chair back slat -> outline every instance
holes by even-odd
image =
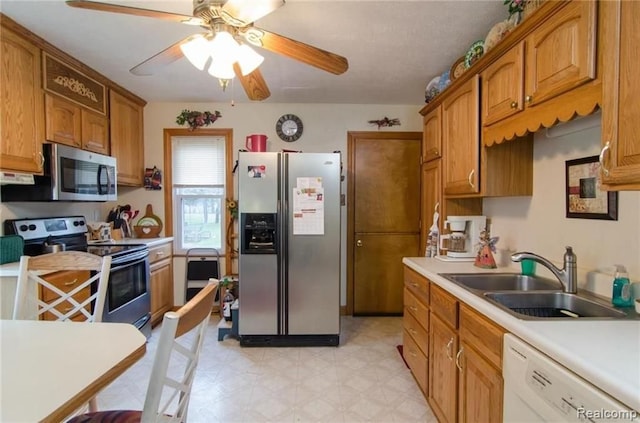
[[[22,256],[20,260],[20,267],[13,313],[13,319],[36,319],[41,318],[67,321],[72,319],[89,322],[101,322],[104,308],[111,262],[111,256],[102,257],[84,252],[70,251],[64,251],[34,257]],[[48,272],[71,271],[96,272],[84,281],[72,281],[65,283],[64,287],[57,286],[46,279]]]
[[[163,321],[142,415],[142,422],[155,422],[159,421],[182,422],[187,421],[187,411],[194,377],[199,357],[218,287],[218,280],[209,283],[188,302],[177,311],[165,313]]]

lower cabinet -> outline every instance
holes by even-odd
[[[472,422],[483,423],[502,422],[503,396],[502,363],[502,344],[505,330],[438,286],[405,266],[405,312],[403,320],[404,356],[418,384],[428,400],[429,404],[440,423]],[[424,296],[415,294],[426,290],[428,294]],[[416,314],[422,318],[420,323]]]
[[[151,311],[151,324],[154,325],[161,321],[165,312],[170,311],[173,307],[173,275],[172,252],[172,242],[158,246],[150,249],[150,289]]]

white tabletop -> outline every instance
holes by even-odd
[[[85,323],[0,320],[0,422],[11,422],[61,421],[91,398],[144,355],[146,348],[146,339],[133,325],[117,323]]]

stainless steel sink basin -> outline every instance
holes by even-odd
[[[527,291],[550,290],[563,290],[559,281],[535,276],[530,276],[513,273],[457,273],[441,273],[440,275],[451,281],[469,289],[483,292],[492,291]]]
[[[563,292],[533,292],[484,292],[484,297],[521,319],[558,318],[618,318],[626,318],[628,314],[614,308],[584,297]]]

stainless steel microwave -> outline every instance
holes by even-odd
[[[79,201],[100,202],[117,200],[117,170],[115,158],[63,145],[52,143],[44,143],[43,147],[44,163],[44,172],[42,176],[34,175],[34,185],[3,185],[0,189],[0,197],[2,202],[17,201]]]

